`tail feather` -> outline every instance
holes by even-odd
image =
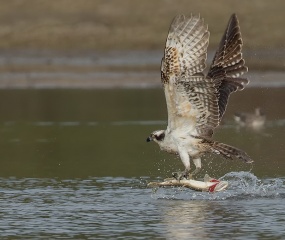
[[[239,149],[229,145],[222,143],[214,141],[209,143],[210,147],[210,151],[216,154],[220,154],[221,155],[225,158],[227,159],[231,159],[236,158],[246,162],[247,163],[252,163],[253,161],[245,152]]]

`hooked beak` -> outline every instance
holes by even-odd
[[[146,140],[146,142],[149,142],[153,140],[152,137],[149,136]]]

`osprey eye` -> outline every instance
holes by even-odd
[[[155,135],[156,140],[161,141],[164,139],[165,135],[163,132],[162,134],[161,134],[157,136]]]

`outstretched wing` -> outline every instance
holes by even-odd
[[[250,82],[245,78],[240,77],[243,73],[247,72],[247,67],[245,66],[245,62],[242,56],[242,46],[243,44],[239,24],[236,14],[233,14],[230,19],[228,25],[224,34],[222,38],[219,46],[209,70],[208,77],[213,79],[214,82],[218,91],[219,117],[219,121],[220,121],[226,109],[227,104],[229,97],[231,93],[239,90],[243,90],[244,86]]]
[[[207,136],[211,135],[212,129],[218,125],[218,106],[217,91],[214,83],[211,78],[205,78],[202,72],[206,66],[207,49],[209,40],[209,33],[203,19],[198,16],[187,17],[180,15],[175,18],[171,24],[166,43],[165,52],[162,62],[161,69],[161,76],[164,88],[168,112],[168,128],[170,131],[178,128],[182,128],[186,131],[193,131],[193,134],[198,134],[201,136]]]

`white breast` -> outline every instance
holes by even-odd
[[[201,140],[192,137],[189,133],[184,132],[180,131],[171,131],[173,132],[166,133],[166,135],[163,141],[159,143],[161,150],[171,153],[178,153],[178,147],[180,147],[185,148],[190,156],[194,156],[198,154],[200,152],[198,148],[197,149],[198,142]]]

